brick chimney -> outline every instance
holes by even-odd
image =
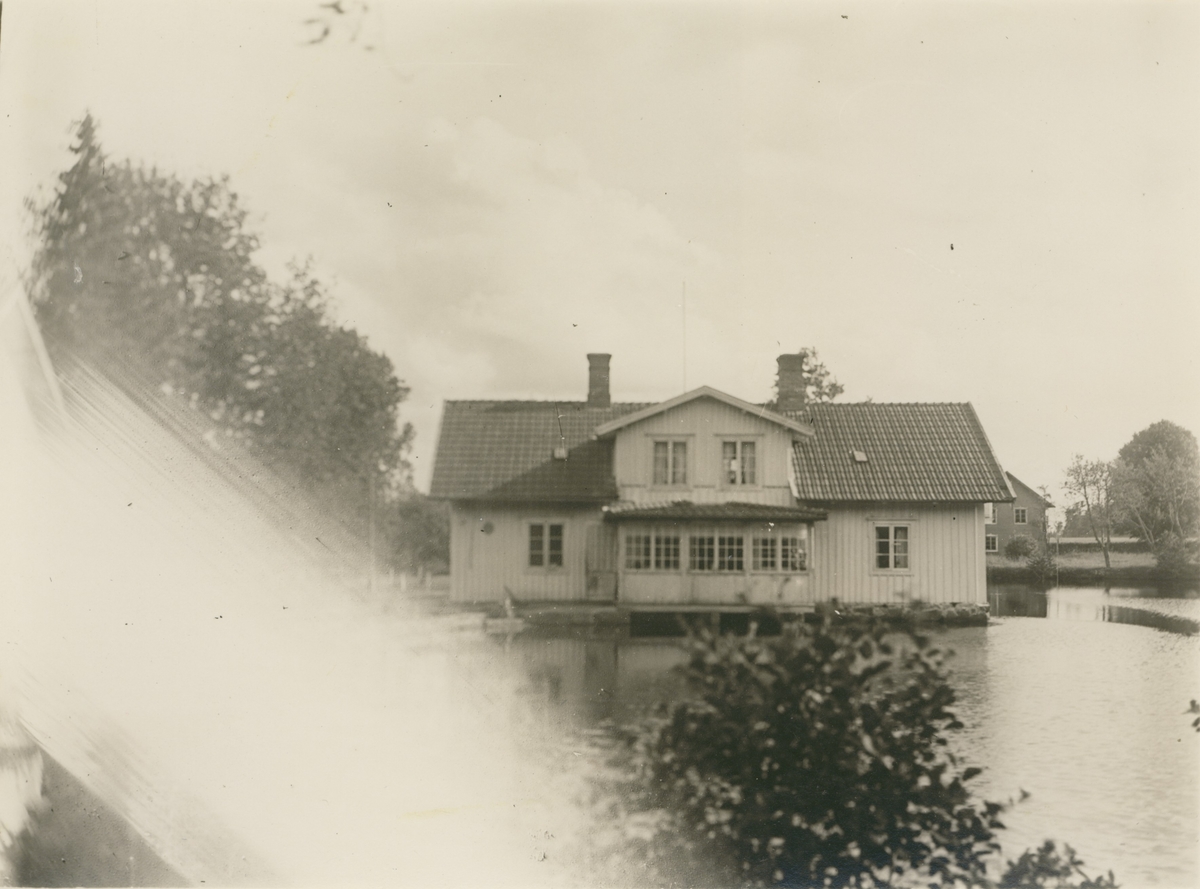
[[[587,357],[589,365],[589,378],[587,406],[607,408],[611,406],[609,368],[611,355],[606,353],[588,353]]]
[[[804,372],[805,356],[801,354],[785,354],[778,356],[777,399],[776,409],[781,412],[802,410],[806,406]]]

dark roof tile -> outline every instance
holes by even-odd
[[[854,403],[846,404],[816,404],[788,415],[811,422],[816,435],[793,446],[793,463],[799,499],[810,501],[911,501],[919,502],[1012,501],[1012,495],[972,405],[968,404],[896,404]],[[856,461],[854,451],[865,453],[866,461]]]
[[[611,465],[611,442],[595,442],[590,438],[594,427],[647,406],[641,403],[616,403],[607,408],[593,408],[582,402],[518,401],[447,401],[444,408],[430,493],[433,498],[544,501],[609,501],[617,496]],[[554,459],[554,450],[561,447],[567,450],[566,460]]]

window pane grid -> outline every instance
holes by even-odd
[[[718,540],[717,557],[717,570],[724,571],[742,571],[744,567],[743,554],[743,536],[719,536]]]
[[[752,570],[775,570],[776,564],[777,540],[773,537],[754,537],[752,547]]]
[[[680,566],[680,538],[676,536],[665,536],[661,535],[655,537],[654,562],[654,568],[661,570],[678,570]]]
[[[690,540],[689,565],[690,570],[713,570],[715,552],[714,537],[692,536]]]
[[[540,567],[544,565],[544,526],[538,524],[530,525],[529,532],[529,565],[532,567]]]
[[[650,568],[650,536],[641,534],[631,534],[626,536],[626,568],[633,570],[643,570]]]

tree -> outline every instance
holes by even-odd
[[[1195,536],[1200,522],[1200,448],[1194,435],[1189,431],[1168,421],[1160,421],[1135,434],[1120,451],[1113,472],[1114,497],[1117,503],[1120,528],[1144,540],[1155,554]]]
[[[409,391],[396,377],[390,360],[370,349],[362,335],[333,321],[328,292],[304,265],[295,267],[290,281],[274,284],[252,258],[260,242],[247,225],[247,214],[226,178],[189,181],[126,161],[112,164],[98,141],[96,123],[89,113],[77,127],[72,167],[61,175],[53,197],[43,203],[28,201],[36,247],[27,280],[31,303],[50,352],[61,369],[80,360],[138,392],[161,392],[193,407],[205,420],[209,443],[237,442],[291,483],[362,527],[378,502],[392,498],[407,485],[406,453],[412,437],[411,427],[398,425],[398,408]]]
[[[1085,518],[1089,529],[1103,552],[1106,570],[1111,569],[1110,548],[1116,509],[1113,501],[1112,478],[1112,464],[1104,461],[1088,460],[1077,454],[1065,473],[1064,488],[1069,496],[1079,498],[1075,506]]]
[[[796,354],[799,365],[798,373],[800,385],[795,388],[803,388],[803,403],[816,403],[831,402],[843,393],[844,387],[836,381],[823,363],[821,363],[816,349],[812,347],[803,347]],[[780,376],[777,372],[772,401],[768,403],[768,408],[777,409],[780,399]]]

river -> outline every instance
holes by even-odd
[[[949,673],[958,695],[958,714],[966,726],[953,741],[964,762],[984,769],[973,785],[982,798],[1004,800],[1030,794],[1008,813],[1001,841],[1009,858],[1049,837],[1073,845],[1092,873],[1112,870],[1122,886],[1200,886],[1200,759],[1200,738],[1185,711],[1191,698],[1200,698],[1200,636],[1191,635],[1200,616],[1200,598],[1164,598],[1152,590],[1064,588],[1044,593],[1012,585],[990,589],[993,621],[986,627],[943,630],[936,641],[955,652]],[[497,642],[503,660],[517,664],[526,678],[526,694],[550,704],[564,731],[595,726],[602,720],[626,721],[654,702],[679,696],[684,689],[671,668],[684,657],[675,639],[632,637],[627,633],[526,632]]]

